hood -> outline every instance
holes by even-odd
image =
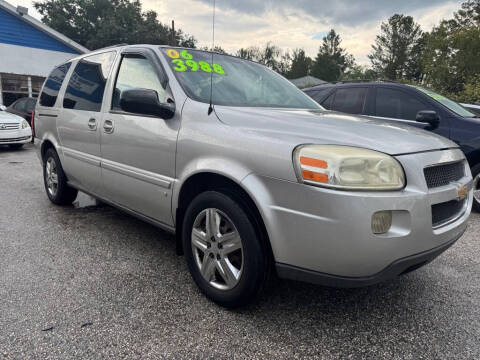
[[[391,123],[363,116],[358,116],[321,110],[308,110],[286,109],[226,107],[215,105],[215,111],[220,121],[228,125],[247,128],[252,131],[268,133],[272,136],[294,138],[299,144],[304,143],[344,145],[366,148],[393,155],[420,152],[459,147],[455,143],[445,138],[430,132],[411,126]]]
[[[23,121],[24,119],[21,117],[11,113],[4,111],[0,111],[0,123],[18,123]]]

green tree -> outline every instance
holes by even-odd
[[[341,47],[341,37],[332,29],[323,39],[323,41],[315,60],[312,65],[311,70],[311,75],[326,81],[334,81],[339,80],[346,71],[353,66],[355,62],[353,56],[347,53],[346,50]]]
[[[313,62],[311,58],[306,55],[304,49],[295,49],[292,54],[290,68],[286,75],[290,79],[294,79],[306,76],[310,74],[311,67]]]
[[[421,63],[421,59],[424,41],[423,34],[419,26],[411,16],[406,16],[395,13],[388,21],[381,24],[381,33],[376,37],[375,44],[371,46],[373,50],[369,57],[374,70],[381,76],[391,80],[398,80],[402,79],[409,80],[419,80],[422,74]]]
[[[281,48],[269,42],[265,46],[264,48],[253,46],[246,48],[242,48],[237,51],[236,56],[249,60],[255,61],[265,65],[275,71],[283,75],[287,74],[290,68],[290,64],[291,60],[288,52],[283,52]]]
[[[167,44],[191,47],[195,47],[196,39],[189,35],[184,33],[180,29],[175,31],[174,39],[172,44],[172,29],[159,21],[156,12],[152,11],[142,12],[140,0],[47,0],[43,2],[34,2],[34,7],[42,16],[42,22],[91,50],[120,43],[138,44],[136,43]]]
[[[468,89],[475,89],[478,85],[478,77],[480,73],[480,62],[477,57],[480,52],[480,0],[463,2],[461,10],[454,14],[453,19],[442,21],[438,26],[434,27],[430,33],[426,35],[425,46],[423,53],[423,64],[425,72],[425,83],[436,90],[456,98],[459,96],[476,97],[464,92]]]

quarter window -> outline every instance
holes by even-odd
[[[63,102],[63,107],[70,109],[92,111],[99,112],[101,108],[107,78],[115,56],[115,52],[108,52],[86,57],[80,60],[76,66],[70,78]]]
[[[61,87],[67,73],[72,63],[69,62],[59,66],[54,69],[49,76],[46,81],[42,92],[40,96],[40,105],[47,107],[52,107],[54,106],[58,96],[58,93]]]
[[[367,91],[367,88],[353,87],[355,88],[338,89],[335,96],[332,107],[332,110],[353,114],[362,114],[364,105]]]
[[[160,102],[165,102],[166,92],[160,81],[155,69],[150,61],[146,58],[140,55],[125,55],[122,60],[116,81],[112,101],[112,109],[116,110],[120,110],[120,100],[122,92],[129,89],[138,88],[154,90],[156,91]]]
[[[435,110],[426,105],[419,100],[405,92],[389,88],[379,87],[376,91],[376,116],[414,121],[418,112],[424,110]]]

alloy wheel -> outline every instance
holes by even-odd
[[[195,262],[203,278],[213,287],[220,290],[229,290],[235,287],[240,280],[242,274],[244,259],[242,240],[238,231],[233,223],[222,211],[212,208],[207,208],[198,214],[194,222],[191,237],[191,244]]]
[[[57,193],[58,189],[58,177],[57,166],[54,158],[50,157],[46,162],[45,167],[45,174],[47,187],[49,194],[53,197],[55,197]]]

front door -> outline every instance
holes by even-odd
[[[108,200],[160,222],[169,225],[174,224],[171,212],[171,201],[173,182],[175,174],[175,164],[176,142],[179,125],[179,113],[174,118],[167,120],[157,117],[125,112],[120,107],[120,102],[122,91],[134,88],[151,89],[157,92],[160,102],[173,101],[173,97],[168,89],[167,80],[158,59],[151,49],[129,49],[123,53],[119,63],[113,89],[109,95],[111,99],[109,109],[105,111],[104,118],[101,128],[102,173],[105,195]]]
[[[431,110],[436,111],[437,109],[429,103],[423,101],[407,92],[402,90],[379,86],[376,88],[374,108],[374,115],[384,120],[393,120],[403,124],[431,131],[448,138],[450,137],[450,130],[448,118],[442,117],[442,114],[437,112],[440,117],[440,122],[439,126],[433,129],[430,124],[415,121],[418,111]]]
[[[86,57],[78,61],[68,83],[63,100],[63,108],[57,124],[58,131],[64,156],[63,166],[70,180],[75,186],[94,194],[99,194],[102,188],[100,162],[101,161],[100,142],[101,106],[109,73],[115,57],[116,52],[107,52]]]

